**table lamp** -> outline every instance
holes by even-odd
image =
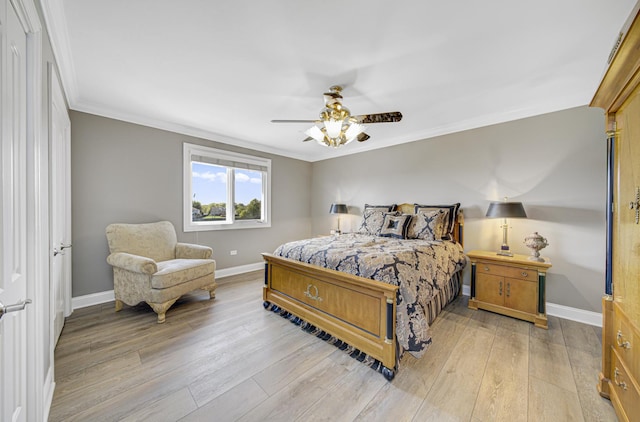
[[[528,218],[521,202],[507,202],[505,197],[505,201],[501,202],[491,202],[486,214],[486,217],[491,218],[503,218],[504,220],[502,227],[503,231],[503,241],[499,251],[497,253],[498,255],[509,256],[513,256],[508,245],[508,225],[507,218]]]
[[[330,210],[330,214],[348,214],[348,208],[346,204],[337,204],[335,203],[331,205]],[[339,234],[341,233],[340,228],[340,219],[339,215],[338,215],[337,220],[337,229],[334,234]]]

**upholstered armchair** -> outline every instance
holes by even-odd
[[[215,298],[215,261],[211,259],[212,249],[208,247],[178,242],[174,226],[168,221],[145,224],[111,224],[105,229],[110,251],[107,261],[113,268],[114,280],[115,308],[116,312],[122,309],[123,303],[132,306],[144,301],[157,313],[157,323],[165,322],[165,314],[178,298],[188,292],[199,289],[208,290],[210,299]]]

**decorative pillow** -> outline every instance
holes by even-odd
[[[374,209],[365,209],[363,213],[363,218],[358,232],[364,234],[374,235],[378,236],[382,227],[384,220],[386,214],[396,215],[396,213],[388,213],[386,210]]]
[[[407,214],[394,215],[390,214],[386,214],[380,232],[380,236],[387,237],[391,237],[395,238],[404,239],[407,237],[407,230],[411,221],[411,215]]]
[[[382,210],[389,212],[392,212],[396,210],[396,204],[386,205],[375,205],[365,204],[365,210],[369,209],[373,209]]]
[[[407,238],[412,239],[434,240],[438,240],[442,239],[446,221],[447,214],[448,213],[438,208],[437,210],[421,212],[413,216],[408,229]]]
[[[415,214],[419,214],[421,212],[425,212],[432,211],[440,209],[447,213],[446,220],[445,218],[446,223],[445,228],[443,232],[442,239],[449,240],[453,240],[453,232],[459,208],[460,208],[460,203],[457,203],[449,205],[425,205],[415,204]]]

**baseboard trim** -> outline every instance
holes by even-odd
[[[72,299],[72,308],[73,310],[87,307],[104,303],[110,302],[115,300],[114,293],[113,289],[108,291],[100,292],[82,296],[74,297]]]
[[[259,270],[264,270],[264,262],[257,262],[259,263],[250,264],[239,266],[216,270],[216,278],[222,278],[235,275],[246,273]]]
[[[579,322],[598,327],[602,327],[602,314],[595,312],[580,309],[552,303],[546,302],[547,314],[548,315]],[[72,298],[72,309],[77,309],[109,302],[114,301],[114,293],[112,289],[108,291],[102,292]],[[222,278],[254,271],[261,270],[265,267],[263,262],[256,263],[216,270],[216,278]],[[470,296],[470,285],[463,285],[462,290],[462,294],[466,296]]]
[[[45,388],[43,392],[43,407],[44,421],[48,421],[52,403],[56,384],[53,379],[53,364],[48,371],[44,384]]]
[[[74,310],[104,303],[110,302],[115,300],[114,291],[110,290],[108,291],[100,292],[82,296],[74,297],[72,299],[72,309]],[[262,262],[215,270],[216,279],[264,269],[264,263]]]
[[[602,327],[602,314],[595,312],[580,309],[547,302],[546,305],[547,315],[557,317],[582,323],[593,326]],[[470,285],[463,285],[462,294],[466,296],[470,296]]]
[[[589,311],[557,304],[546,302],[547,314],[553,316],[587,324],[593,326],[602,327],[602,314],[597,312]]]

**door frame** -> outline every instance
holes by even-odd
[[[49,230],[54,230],[59,223],[53,220],[63,218],[64,230],[63,243],[71,244],[71,211],[70,132],[70,123],[63,89],[54,64],[48,61],[47,67],[48,101],[47,99],[48,111],[49,166],[49,181],[48,190],[50,197]],[[50,231],[50,258],[49,265],[50,317],[51,323],[50,328],[51,336],[50,340],[52,352],[57,344],[55,321],[57,310],[56,306],[57,293],[52,284],[55,277],[54,271],[54,261],[58,260],[58,264],[64,268],[67,275],[62,280],[63,318],[70,316],[72,311],[71,259],[72,255],[72,248],[62,249],[62,245],[56,245],[55,234]],[[63,139],[57,139],[58,134],[54,133],[54,119],[58,118],[54,110],[54,106],[57,102],[64,109],[65,115]],[[65,189],[62,217],[56,209],[57,204],[54,193],[58,189]],[[57,175],[50,173],[55,171],[61,172],[64,186],[56,188],[53,186],[61,180]],[[55,166],[54,161],[63,155],[63,166]],[[53,250],[59,248],[62,256],[55,257]]]
[[[43,120],[42,106],[43,108],[42,24],[33,0],[9,0],[16,11],[27,35],[27,190],[27,248],[32,252],[27,255],[27,265],[32,271],[27,280],[27,295],[34,303],[27,307],[27,354],[26,358],[27,372],[26,388],[27,392],[28,416],[30,420],[46,420],[53,397],[54,386],[53,375],[54,362],[48,339],[50,335],[49,310],[48,304],[50,299],[49,284],[49,202],[48,185],[49,153],[47,133],[47,122]],[[46,368],[45,361],[49,364]]]

